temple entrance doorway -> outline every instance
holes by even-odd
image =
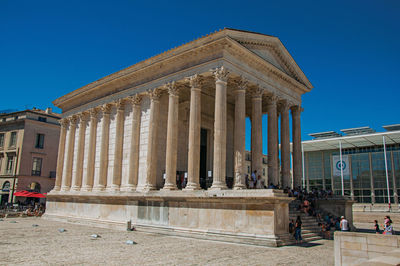
[[[207,173],[207,148],[208,132],[206,129],[202,128],[201,127],[200,147],[200,185],[202,189],[206,189],[211,186],[212,182],[212,178],[210,182]]]

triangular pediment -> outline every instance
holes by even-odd
[[[293,58],[279,39],[279,38],[272,36],[256,33],[231,29],[226,29],[227,36],[228,36],[235,41],[245,48],[250,52],[258,56],[292,78],[296,80],[304,85],[310,89],[313,87]]]
[[[277,54],[273,50],[271,47],[267,47],[259,45],[257,45],[245,44],[244,46],[251,51],[259,56],[279,69],[289,75],[293,77],[288,69],[287,70],[285,66],[282,61],[283,60],[280,60]]]

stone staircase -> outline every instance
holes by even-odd
[[[288,224],[292,219],[296,221],[298,214],[301,218],[302,222],[302,234],[303,242],[309,242],[319,240],[323,238],[320,234],[321,228],[318,226],[318,222],[316,218],[297,210],[298,205],[299,207],[300,201],[296,200],[289,203],[289,219]],[[294,240],[293,234],[289,236],[283,236],[279,238],[281,242],[280,245],[292,245],[296,243],[295,238]]]

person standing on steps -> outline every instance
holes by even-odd
[[[297,216],[297,218],[295,224],[295,233],[294,235],[296,240],[296,244],[302,242],[301,230],[302,222],[300,216]]]

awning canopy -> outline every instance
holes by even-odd
[[[400,130],[398,131],[382,132],[369,134],[349,136],[345,136],[323,139],[319,139],[307,141],[303,141],[302,144],[304,152],[314,151],[329,150],[339,149],[339,143],[341,141],[342,149],[367,147],[374,146],[383,146],[383,136],[385,137],[385,141],[386,145],[400,144]]]
[[[21,191],[18,191],[14,193],[14,196],[25,197],[43,198],[47,197],[44,195],[47,193],[42,194],[37,192]]]

